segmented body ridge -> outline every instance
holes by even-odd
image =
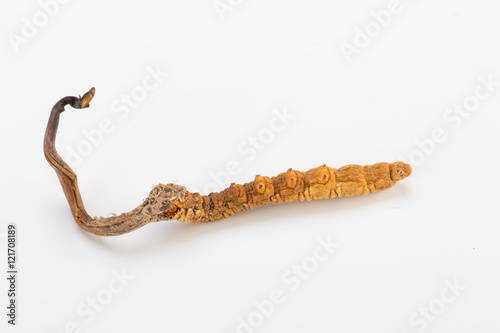
[[[214,192],[207,195],[187,191],[184,200],[169,201],[172,205],[168,211],[164,212],[170,219],[174,219],[184,222],[191,222],[200,223],[216,221],[239,213],[260,206],[299,201],[317,200],[347,196],[365,195],[392,187],[397,181],[407,177],[411,174],[411,166],[402,162],[390,163],[384,162],[366,166],[349,165],[336,169],[323,165],[304,172],[290,169],[274,177],[269,177],[257,175],[253,181],[242,185],[234,183],[220,192]]]

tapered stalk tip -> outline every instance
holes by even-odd
[[[80,98],[81,102],[81,108],[85,108],[89,107],[90,102],[93,98],[95,94],[95,89],[93,86],[91,89]]]

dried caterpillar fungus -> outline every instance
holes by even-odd
[[[145,200],[136,208],[131,211],[117,216],[93,218],[86,212],[78,187],[77,177],[71,168],[64,162],[55,149],[55,141],[60,115],[68,104],[77,109],[86,108],[95,93],[94,87],[82,97],[64,97],[54,105],[48,122],[44,140],[44,149],[45,157],[57,174],[76,223],[83,229],[96,235],[109,236],[119,235],[132,231],[149,223],[164,220],[176,220],[187,222],[203,223],[223,219],[250,209],[261,206],[298,201],[306,201],[366,194],[383,190],[392,187],[396,182],[409,176],[412,171],[411,166],[402,162],[390,163],[379,163],[367,166],[349,165],[336,169],[324,165],[303,172],[290,169],[274,177],[257,175],[253,181],[242,185],[234,184],[220,192],[216,192],[204,195],[187,191],[185,187],[174,184],[160,184],[154,187]]]
[[[309,200],[317,200],[347,196],[353,196],[372,193],[392,187],[396,182],[405,178],[411,174],[411,166],[402,162],[390,163],[379,163],[367,166],[349,165],[336,169],[323,165],[304,172],[289,169],[285,172],[271,178],[257,175],[254,181],[242,185],[234,184],[222,191],[203,196],[198,193],[192,193],[183,188],[179,190],[183,193],[182,200],[164,201],[172,206],[164,213],[171,219],[187,222],[203,223],[219,220],[259,206]],[[177,184],[160,185],[153,189],[153,194]]]

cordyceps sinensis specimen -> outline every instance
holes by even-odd
[[[184,222],[204,223],[219,220],[259,206],[273,204],[315,200],[347,196],[365,195],[392,187],[396,182],[409,176],[412,171],[411,166],[402,162],[390,163],[379,163],[367,166],[349,165],[336,169],[323,165],[304,172],[290,169],[274,177],[257,175],[253,181],[242,185],[234,184],[220,192],[203,195],[187,191],[185,187],[174,184],[160,184],[154,187],[144,201],[136,208],[129,212],[110,217],[91,217],[86,211],[78,187],[76,174],[60,157],[55,148],[55,139],[60,115],[68,104],[76,109],[87,108],[95,93],[94,87],[82,97],[64,97],[56,103],[51,112],[44,140],[44,151],[46,159],[55,170],[59,179],[76,223],[83,229],[96,235],[109,236],[119,235],[132,231],[149,223],[164,220],[178,220]]]

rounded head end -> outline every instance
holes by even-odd
[[[398,181],[403,179],[411,175],[412,171],[412,167],[408,164],[403,162],[397,162],[390,164],[390,168],[391,178],[394,181]]]

